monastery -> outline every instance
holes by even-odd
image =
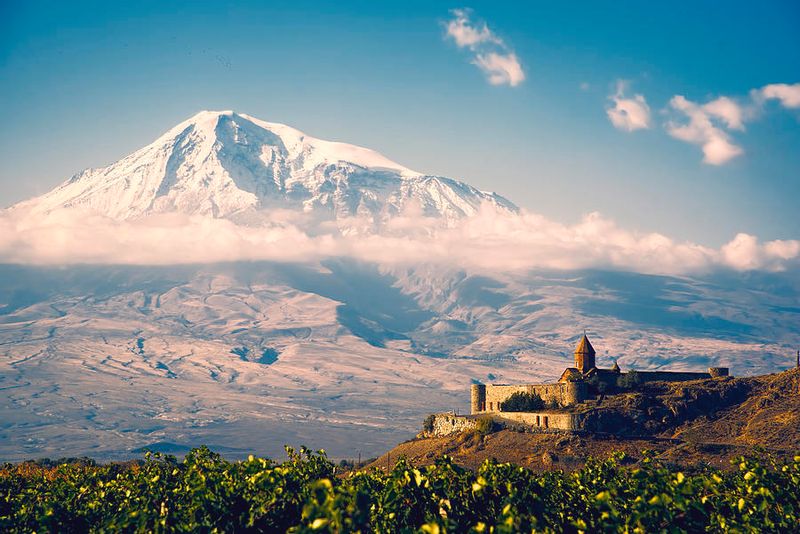
[[[574,352],[574,366],[565,369],[557,383],[541,384],[524,384],[514,385],[494,384],[490,385],[476,384],[472,386],[471,397],[471,413],[501,412],[500,405],[515,392],[536,393],[546,403],[563,407],[573,405],[594,397],[599,392],[616,385],[621,377],[625,375],[616,363],[610,370],[596,367],[596,352],[585,333],[581,338]],[[633,371],[639,383],[657,381],[683,381],[728,376],[729,372],[728,368],[714,367],[705,372],[645,371]]]
[[[488,416],[501,421],[521,424],[535,428],[568,431],[580,431],[586,428],[588,414],[586,402],[616,391],[634,389],[643,383],[659,381],[676,382],[729,376],[729,369],[724,367],[713,367],[704,372],[662,371],[636,371],[622,372],[616,362],[610,370],[596,367],[596,352],[585,333],[580,339],[574,351],[574,366],[565,369],[557,382],[538,384],[472,384],[471,389],[471,414],[463,417],[454,413],[433,414],[433,427],[428,433],[434,435],[445,435],[475,427],[479,418]],[[504,410],[502,405],[515,393],[535,395],[541,398],[544,407],[540,410],[527,412]]]

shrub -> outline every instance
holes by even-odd
[[[476,427],[475,431],[481,436],[485,436],[491,433],[495,430],[495,425],[494,420],[490,417],[482,417],[477,419],[476,423]]]
[[[528,412],[540,410],[545,407],[545,403],[539,395],[535,393],[515,392],[500,404],[501,411],[510,412]]]
[[[423,422],[423,431],[429,433],[433,431],[434,429],[435,414],[431,414],[427,416]]]
[[[643,382],[637,371],[632,370],[622,375],[617,379],[617,386],[621,388],[630,390],[635,388]]]

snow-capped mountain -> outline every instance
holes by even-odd
[[[517,209],[511,202],[496,194],[483,192],[456,180],[418,173],[391,161],[377,152],[353,145],[316,139],[286,125],[266,122],[240,113],[204,111],[174,127],[151,144],[104,168],[84,170],[43,196],[19,204],[14,208],[39,213],[65,207],[86,207],[116,219],[129,219],[151,214],[171,211],[245,220],[254,211],[278,207],[312,212],[315,216],[343,221],[356,216],[377,225],[410,208],[451,225],[464,216],[473,215],[484,202],[511,212]]]

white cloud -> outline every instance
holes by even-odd
[[[703,162],[714,165],[721,165],[744,153],[743,149],[732,142],[729,134],[724,128],[743,130],[743,111],[734,101],[726,97],[721,97],[702,105],[693,102],[680,95],[676,95],[670,101],[670,106],[688,119],[688,123],[679,123],[675,121],[669,121],[666,126],[667,133],[677,139],[701,146],[704,156]]]
[[[475,51],[479,44],[491,43],[501,45],[503,44],[502,40],[492,33],[485,22],[472,23],[471,18],[471,10],[463,9],[456,9],[451,11],[453,18],[446,25],[446,31],[448,36],[453,38],[457,46],[462,48],[467,47]]]
[[[723,263],[737,270],[755,270],[759,269],[774,270],[783,270],[786,260],[796,259],[800,254],[800,241],[794,240],[776,240],[761,244],[757,237],[744,233],[738,233],[734,239],[721,248],[721,254]]]
[[[485,21],[472,21],[472,11],[468,9],[456,9],[451,11],[452,19],[445,23],[446,38],[451,38],[459,48],[468,48],[473,54],[472,63],[478,67],[486,76],[488,82],[493,85],[508,85],[514,88],[525,80],[524,70],[515,52],[506,45],[503,40],[491,31]]]
[[[707,103],[703,106],[703,110],[710,115],[718,118],[724,122],[729,129],[744,130],[743,119],[744,111],[735,101],[728,97],[723,96]]]
[[[514,87],[518,85],[525,80],[525,74],[515,54],[514,53],[502,54],[492,52],[485,54],[478,54],[473,61],[486,75],[490,84],[495,85],[508,85]]]
[[[659,274],[691,274],[724,267],[737,270],[780,270],[800,267],[800,241],[789,240],[760,243],[756,237],[741,233],[718,250],[689,242],[679,242],[659,233],[640,233],[619,227],[615,222],[597,213],[587,214],[578,224],[566,225],[531,212],[515,214],[499,212],[487,205],[476,215],[451,228],[443,227],[438,220],[421,216],[420,210],[412,208],[393,219],[380,234],[359,232],[344,235],[335,225],[281,212],[257,227],[239,225],[227,220],[167,213],[138,220],[118,221],[72,208],[34,217],[9,210],[0,213],[0,263],[47,264],[68,264],[83,263],[157,265],[263,260],[289,262],[312,262],[331,257],[349,257],[386,265],[440,264],[487,272],[503,272],[538,268],[559,269],[608,268]],[[369,227],[368,221],[350,220],[351,227]]]
[[[765,86],[760,89],[754,91],[754,97],[757,101],[761,101],[769,99],[778,99],[782,106],[789,108],[800,108],[800,83],[792,84],[778,83],[780,84],[770,84]]]
[[[625,81],[618,80],[616,93],[608,97],[615,104],[607,109],[607,114],[612,124],[618,129],[630,132],[640,129],[648,129],[650,126],[650,109],[644,96],[640,94],[636,94],[633,98],[626,98],[624,95],[627,85]]]
[[[674,120],[667,121],[666,128],[667,133],[677,139],[701,146],[704,154],[703,162],[714,165],[721,165],[744,153],[743,149],[732,141],[730,130],[745,132],[745,123],[753,120],[760,116],[764,103],[768,100],[778,100],[783,107],[790,109],[800,108],[800,83],[794,84],[777,83],[750,90],[750,99],[743,103],[726,96],[721,96],[702,105],[691,101],[680,95],[675,95],[670,101],[670,108],[684,115],[688,122],[681,123]]]

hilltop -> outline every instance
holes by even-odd
[[[428,465],[446,453],[458,464],[474,469],[489,457],[539,470],[557,468],[574,469],[581,467],[589,457],[606,457],[616,451],[623,451],[633,462],[641,459],[647,450],[668,462],[689,466],[703,463],[725,468],[733,457],[761,448],[779,456],[791,456],[798,451],[800,440],[800,368],[780,373],[752,377],[699,380],[677,383],[656,382],[644,385],[638,392],[610,396],[591,408],[610,425],[618,425],[619,434],[599,433],[534,432],[519,426],[498,429],[485,435],[472,431],[441,437],[418,438],[400,444],[370,464],[380,468],[402,455],[415,465]]]

